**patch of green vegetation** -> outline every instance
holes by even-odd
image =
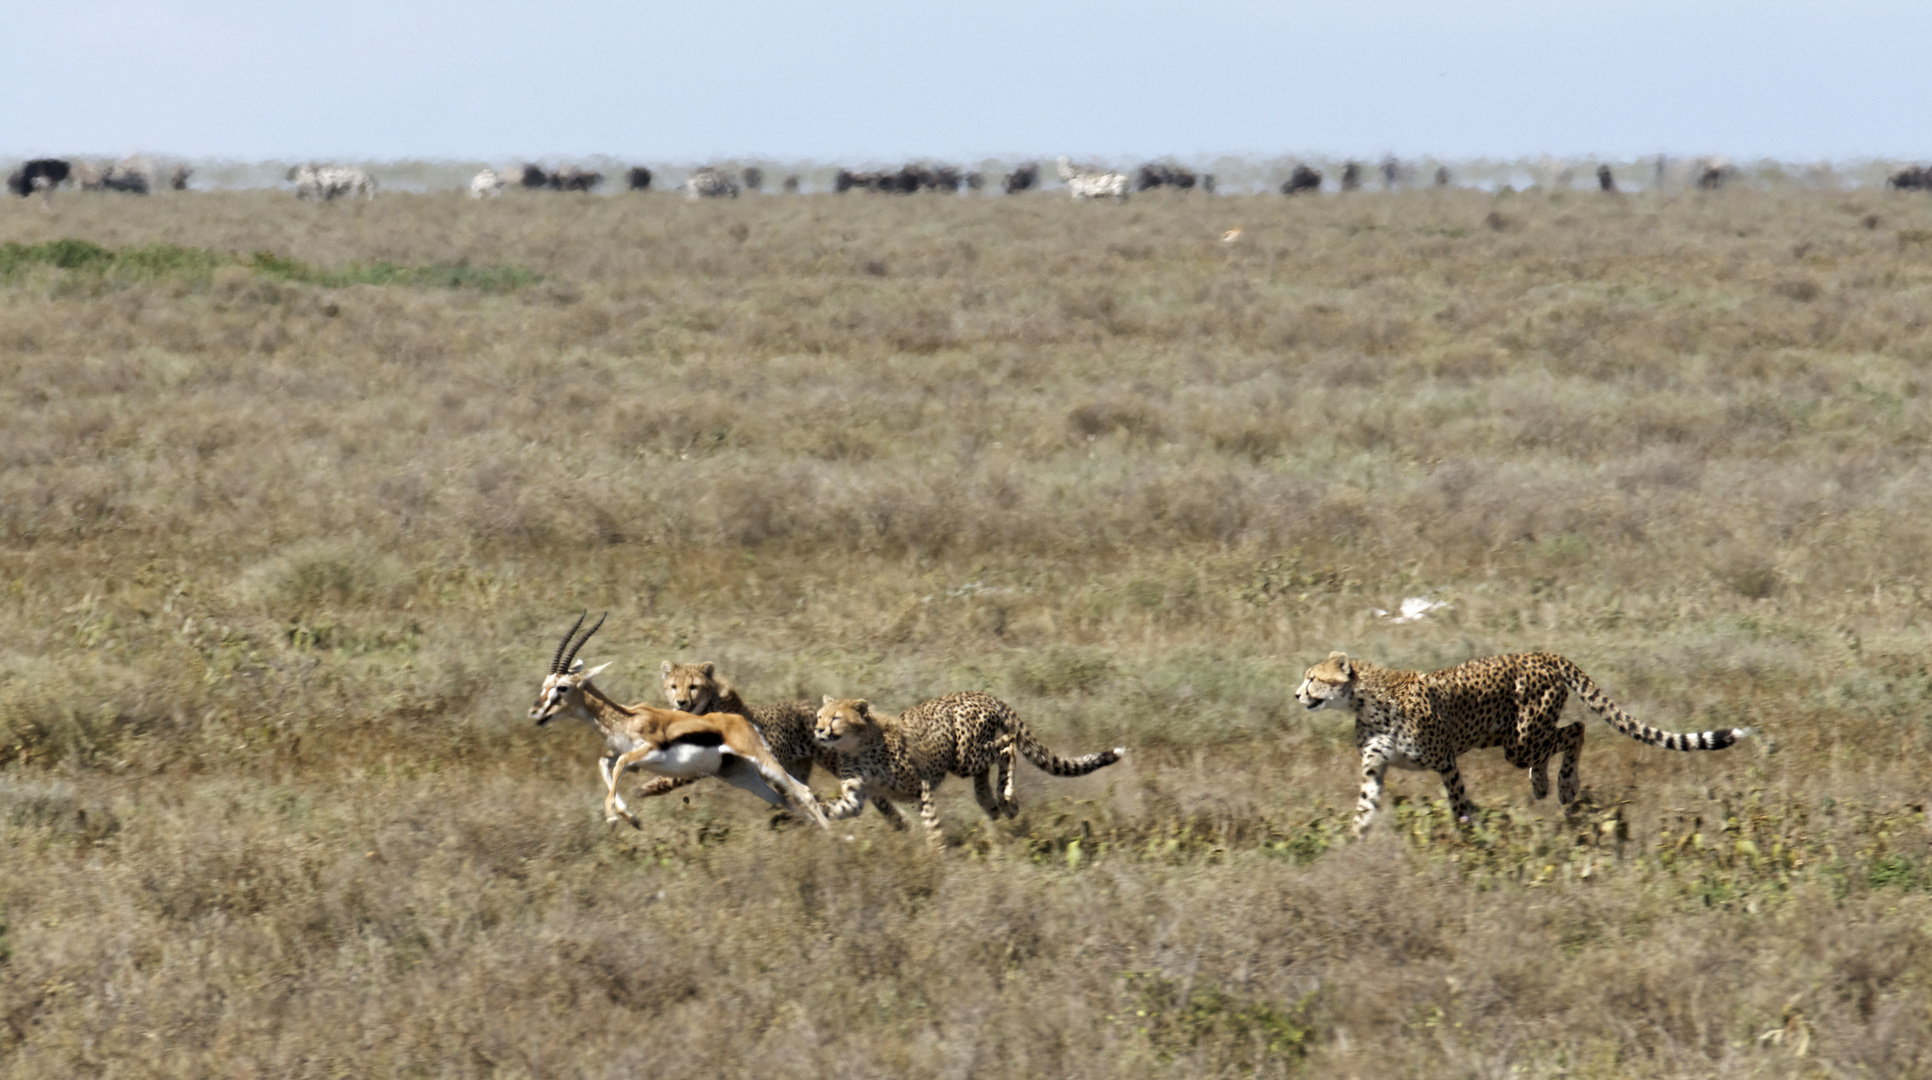
[[[1305,1056],[1316,1033],[1307,1016],[1316,992],[1311,992],[1291,1006],[1264,999],[1243,1000],[1218,986],[1200,981],[1182,982],[1153,972],[1131,972],[1125,977],[1137,1003],[1134,1019],[1138,1032],[1146,1037],[1163,1065],[1172,1063],[1179,1055],[1205,1047],[1226,1055],[1226,1063],[1245,1073],[1269,1061]]]
[[[246,264],[257,273],[272,278],[327,287],[359,285],[472,288],[487,292],[505,292],[542,282],[542,275],[517,267],[476,267],[438,264],[419,267],[406,267],[383,261],[367,264],[353,263],[341,270],[327,270],[267,251],[257,251]]]
[[[1097,650],[1078,650],[1056,649],[1027,659],[1015,666],[1011,676],[1012,683],[1020,692],[1038,696],[1061,696],[1092,693],[1106,682],[1113,673],[1113,663],[1107,655]]]
[[[478,267],[436,264],[411,268],[386,262],[353,265],[341,270],[328,270],[288,257],[261,250],[244,260],[207,249],[165,244],[113,249],[82,239],[61,239],[34,244],[0,243],[0,281],[9,281],[38,266],[120,280],[149,281],[168,279],[206,282],[219,266],[240,264],[264,277],[326,287],[341,287],[360,284],[418,287],[467,288],[494,293],[508,292],[541,282],[541,275],[520,267]]]

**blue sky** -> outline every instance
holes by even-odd
[[[206,0],[17,2],[0,25],[0,63],[10,89],[0,99],[0,154],[150,152],[198,157],[492,158],[600,153],[643,160],[692,161],[723,155],[835,159],[1002,155],[1431,154],[1450,158],[1714,153],[1795,160],[1932,156],[1932,111],[1925,108],[1932,3],[1497,0],[1270,3],[1259,0],[975,1],[940,5],[894,0],[699,2],[363,0],[302,4]]]

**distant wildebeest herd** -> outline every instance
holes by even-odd
[[[7,190],[22,197],[64,188],[145,195],[160,189],[186,190],[193,170],[178,163],[165,171],[143,156],[103,166],[52,158],[29,159],[7,177]],[[1130,194],[1158,190],[1217,192],[1216,177],[1169,161],[1146,162],[1128,173],[1058,158],[1055,173],[1075,200],[1125,200]],[[830,187],[835,194],[856,191],[885,194],[976,192],[991,186],[985,174],[946,164],[908,163],[894,170],[836,169]],[[481,169],[466,186],[473,199],[496,198],[512,187],[527,191],[590,192],[606,184],[604,174],[569,164],[552,169],[528,162],[515,170]],[[285,175],[302,201],[328,202],[345,198],[373,198],[379,185],[365,170],[309,162],[289,169]],[[765,175],[757,166],[734,170],[706,165],[691,171],[680,188],[688,199],[734,198],[744,191],[764,191]],[[1737,171],[1725,157],[1690,160],[1687,183],[1698,190],[1719,191],[1737,177]],[[1278,189],[1290,196],[1322,192],[1328,178],[1309,163],[1296,163]],[[998,179],[999,189],[1010,196],[1042,187],[1041,165],[1027,161]],[[1886,184],[1894,190],[1932,190],[1932,167],[1914,165],[1890,173]],[[1390,155],[1378,165],[1384,191],[1412,183],[1417,171]],[[1361,191],[1373,171],[1361,161],[1344,161],[1334,188],[1344,193]],[[1567,188],[1576,172],[1569,163],[1543,158],[1537,182]],[[658,178],[648,166],[630,166],[621,177],[627,192],[650,191]],[[1600,192],[1615,193],[1621,189],[1610,164],[1598,164],[1594,172]],[[1455,186],[1450,168],[1441,165],[1432,172],[1434,188]],[[1668,158],[1655,157],[1653,186],[1664,186]],[[785,175],[778,188],[789,195],[802,189],[800,175]]]
[[[176,165],[163,177],[154,164],[142,158],[130,158],[102,168],[83,163],[77,165],[61,159],[42,158],[29,160],[7,177],[8,191],[24,198],[37,192],[49,192],[70,182],[82,190],[103,190],[145,195],[153,189],[164,185],[172,190],[186,190],[192,170],[183,165]]]

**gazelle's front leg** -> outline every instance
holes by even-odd
[[[827,818],[815,795],[809,786],[782,768],[769,766],[755,760],[751,763],[771,787],[789,797],[794,811],[805,815],[823,828],[829,827]]]
[[[624,769],[617,767],[621,756],[612,752],[599,759],[599,769],[607,789],[607,796],[605,808],[608,824],[619,820],[614,814],[622,814],[634,827],[638,827],[638,822],[630,813],[627,805],[617,793],[617,784]]]
[[[641,828],[639,821],[629,810],[617,790],[618,781],[631,766],[659,748],[647,743],[613,758],[607,771],[607,796],[605,806],[607,823],[615,823],[620,817],[636,828]]]
[[[1384,784],[1384,779],[1388,765],[1388,748],[1384,739],[1376,738],[1368,741],[1362,748],[1362,782],[1353,832],[1358,837],[1363,835],[1379,806]]]

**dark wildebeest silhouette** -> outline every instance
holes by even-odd
[[[1887,182],[1888,186],[1896,190],[1932,190],[1932,169],[1919,166],[1911,166],[1889,175]]]
[[[1305,164],[1296,166],[1288,179],[1280,187],[1283,194],[1292,196],[1300,193],[1313,191],[1318,193],[1323,180],[1323,173]]]
[[[1003,189],[1008,195],[1033,189],[1039,182],[1039,165],[1034,162],[1028,162],[1018,167],[1003,179]]]
[[[1451,172],[1447,166],[1439,166],[1436,171],[1434,177],[1434,183],[1437,188],[1445,188],[1451,186],[1452,180]]]
[[[136,165],[116,164],[103,172],[99,181],[99,188],[144,196],[150,192],[150,178],[144,167]]]
[[[7,188],[15,194],[24,197],[40,190],[49,190],[68,180],[72,171],[70,164],[66,161],[58,159],[31,159],[7,178]]]
[[[878,174],[869,172],[855,172],[842,168],[837,171],[834,180],[834,190],[838,193],[843,193],[854,188],[865,190],[872,190],[878,178]]]
[[[565,165],[550,177],[549,187],[559,191],[588,192],[602,183],[604,178],[601,173],[581,169],[575,166]]]
[[[748,166],[742,172],[742,180],[744,188],[751,191],[761,191],[764,181],[764,175],[761,168],[754,166]]]
[[[1399,161],[1391,155],[1384,158],[1380,166],[1386,191],[1393,191],[1401,175],[1401,167]]]
[[[786,176],[781,186],[783,191],[789,194],[795,194],[799,191],[801,182],[799,176],[795,174],[791,174]]]
[[[1596,170],[1596,174],[1599,185],[1600,191],[1606,193],[1614,193],[1618,190],[1613,172],[1607,164],[1600,164]]]
[[[886,193],[909,194],[923,190],[945,190],[957,193],[963,181],[963,176],[958,168],[950,166],[931,167],[908,163],[899,170],[887,172],[858,172],[842,169],[835,176],[835,191],[840,192],[855,189]]]
[[[1140,167],[1136,174],[1135,190],[1143,192],[1154,188],[1171,187],[1181,190],[1192,190],[1198,182],[1198,176],[1192,171],[1180,166],[1157,163],[1148,163]]]
[[[520,179],[520,186],[527,190],[534,190],[543,189],[551,186],[554,177],[539,166],[526,163],[522,168]]]
[[[1345,192],[1357,191],[1361,188],[1362,170],[1361,166],[1358,162],[1350,161],[1345,163],[1341,178],[1341,189]]]
[[[1201,185],[1204,192],[1210,195],[1214,194],[1216,190],[1216,178],[1214,174],[1204,174],[1201,178]]]
[[[1722,189],[1732,177],[1734,170],[1724,158],[1709,159],[1701,164],[1696,185],[1700,190],[1712,191]]]
[[[193,171],[190,167],[183,165],[177,165],[172,171],[169,178],[169,186],[172,190],[179,191],[187,190],[189,178]]]
[[[628,191],[645,191],[649,189],[653,178],[651,170],[643,166],[633,166],[626,173]]]

